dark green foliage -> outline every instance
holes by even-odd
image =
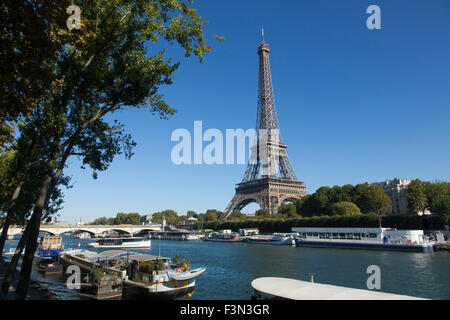
[[[339,216],[352,215],[358,214],[360,213],[360,209],[352,202],[346,201],[342,201],[334,203],[331,205],[331,209],[330,211],[332,215],[341,215]]]
[[[368,213],[372,212],[379,213],[389,213],[392,209],[392,204],[391,200],[380,187],[367,184],[359,184],[355,186],[349,185],[329,187],[320,187],[314,194],[308,195],[296,202],[296,211],[303,217],[307,217],[339,214],[343,210],[333,210],[333,206],[335,203],[346,202],[352,202],[359,208],[362,213]],[[351,212],[356,213],[354,208]]]
[[[293,227],[379,227],[379,215],[372,213],[370,214],[359,214],[348,216],[316,216],[304,218],[292,218],[283,220],[267,218],[265,219],[251,219],[244,221],[238,221],[228,222],[228,221],[208,223],[196,223],[196,229],[212,229],[216,230],[225,229],[230,229],[236,232],[241,228],[259,228],[260,232],[264,233],[281,232],[291,232]],[[415,216],[389,215],[382,218],[382,227],[387,227],[401,229],[413,229],[436,230],[442,230],[444,227],[444,223],[441,217],[437,216]]]
[[[118,212],[115,218],[110,218],[102,217],[95,220],[91,223],[89,224],[94,225],[116,225],[127,224],[140,225],[140,221],[141,217],[138,213],[126,213]]]

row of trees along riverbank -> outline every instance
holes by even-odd
[[[230,229],[237,232],[241,228],[259,228],[260,232],[266,233],[281,232],[292,232],[292,227],[379,227],[379,215],[372,213],[368,214],[360,214],[349,216],[318,216],[303,218],[287,218],[283,219],[275,218],[250,218],[243,220],[228,220],[224,221],[220,220],[205,222],[198,222],[194,225],[196,229],[211,229],[215,230]],[[390,215],[382,217],[381,221],[382,227],[387,228],[430,230],[444,230],[444,224],[441,217],[429,215],[425,216],[411,215]]]
[[[233,212],[226,221],[220,220],[222,213],[216,210],[208,210],[206,214],[201,217],[196,225],[197,229],[231,229],[235,230],[246,227],[258,227],[263,232],[290,232],[292,227],[379,227],[379,216],[382,221],[382,226],[401,229],[409,229],[442,230],[449,220],[450,212],[450,182],[424,182],[417,179],[412,181],[407,190],[407,198],[409,214],[401,215],[392,215],[392,200],[386,195],[381,187],[367,184],[349,185],[319,188],[315,193],[308,195],[292,204],[285,204],[279,207],[279,213],[270,215],[266,210],[257,210],[254,217],[237,212]],[[431,215],[418,215],[426,210],[430,211]]]
[[[191,210],[187,211],[186,215],[179,215],[176,211],[168,209],[169,210],[159,211],[152,214],[150,222],[158,224],[162,223],[165,218],[166,224],[173,225],[188,223],[188,218],[198,216],[195,212]],[[120,212],[114,217],[100,217],[87,224],[92,225],[114,225],[127,224],[138,225],[142,224],[142,216],[138,213],[126,213]]]
[[[3,229],[0,242],[1,255],[9,226],[13,224],[26,225],[2,286],[2,292],[7,293],[21,253],[25,251],[14,298],[22,300],[26,297],[41,222],[52,218],[61,207],[63,196],[61,188],[69,186],[70,177],[64,175],[64,169],[76,162],[70,160],[76,156],[84,168],[92,169],[93,178],[97,178],[97,172],[106,170],[117,155],[124,155],[126,159],[131,158],[136,143],[120,121],[129,110],[143,109],[165,120],[177,111],[165,102],[160,90],[162,86],[174,83],[173,74],[179,67],[177,50],[164,50],[169,44],[177,47],[188,57],[197,57],[202,64],[204,54],[210,51],[204,32],[208,21],[201,17],[190,1],[180,0],[149,1],[145,0],[119,0],[75,1],[81,12],[75,27],[66,9],[74,3],[69,0],[54,0],[27,1],[5,0],[0,7],[1,17],[0,21],[2,69],[0,103],[0,214]],[[219,41],[224,38],[215,36]]]

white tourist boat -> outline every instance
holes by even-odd
[[[135,238],[131,237],[129,238],[109,238],[99,239],[95,242],[87,244],[89,247],[101,249],[145,249],[151,247],[151,239]]]
[[[250,243],[260,244],[281,245],[295,245],[295,234],[287,233],[274,233],[270,235],[255,235],[246,237],[246,241]]]
[[[401,230],[386,228],[320,228],[298,227],[293,227],[291,231],[299,233],[296,242],[296,246],[336,247],[340,248],[373,249],[422,252],[430,252],[434,251],[434,242],[427,239],[422,230]]]

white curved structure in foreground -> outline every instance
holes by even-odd
[[[350,288],[304,281],[292,279],[275,277],[263,277],[253,280],[251,284],[255,292],[255,297],[259,299],[264,298],[297,300],[426,300],[426,299],[408,296],[386,293],[378,291],[374,291]]]

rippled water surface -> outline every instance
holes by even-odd
[[[381,291],[391,293],[435,299],[450,299],[450,251],[441,251],[430,253],[419,253],[342,249],[312,248],[241,243],[226,243],[199,241],[182,241],[152,240],[152,248],[136,251],[173,258],[177,253],[190,260],[191,268],[205,267],[207,271],[197,279],[195,292],[191,299],[201,300],[206,299],[249,299],[252,292],[251,281],[257,277],[277,276],[309,281],[310,274],[314,275],[314,282],[366,289],[366,281],[369,276],[366,272],[368,265],[378,265],[381,270]],[[51,276],[43,279],[65,299],[79,299],[74,293],[66,289],[58,276]],[[64,244],[66,249],[76,247],[78,240],[65,237]],[[6,250],[17,246],[17,241],[7,241]],[[88,249],[87,244],[93,240],[83,239],[80,243],[82,248]],[[33,275],[43,278],[38,273]]]

